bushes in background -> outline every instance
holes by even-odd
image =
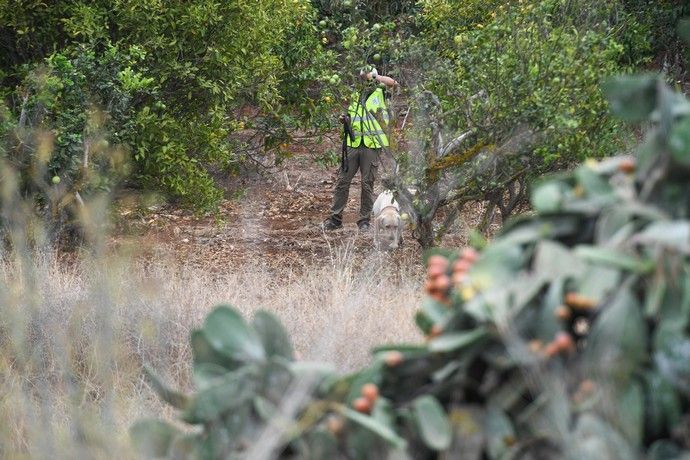
[[[197,1],[180,4],[126,0],[114,2],[76,2],[49,6],[41,3],[5,2],[0,9],[2,47],[0,91],[8,108],[4,113],[3,148],[5,158],[21,166],[33,162],[31,134],[37,130],[54,138],[55,153],[47,162],[47,171],[74,185],[82,181],[78,171],[93,138],[120,147],[134,174],[129,185],[161,191],[202,211],[213,210],[222,196],[209,173],[209,168],[229,172],[244,161],[242,152],[231,142],[230,135],[252,123],[232,116],[244,103],[260,107],[263,121],[255,123],[269,135],[285,131],[286,124],[313,119],[319,112],[314,106],[315,77],[306,66],[329,65],[330,57],[323,52],[312,23],[315,12],[308,1],[287,2],[275,1],[258,3]],[[99,111],[98,137],[89,123],[91,112]],[[75,185],[75,192],[87,192],[81,185]]]

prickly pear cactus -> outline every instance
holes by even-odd
[[[326,365],[294,361],[288,336],[274,317],[261,311],[249,325],[232,308],[218,307],[192,336],[197,393],[189,396],[176,393],[151,377],[162,398],[179,409],[182,421],[195,427],[185,432],[159,421],[140,421],[131,429],[135,444],[148,456],[204,458],[416,458],[511,459],[515,458],[662,459],[690,456],[690,259],[690,102],[669,90],[658,77],[623,77],[606,85],[613,112],[632,122],[649,121],[653,127],[636,154],[589,163],[536,185],[532,193],[533,212],[509,222],[491,243],[457,253],[439,250],[427,256],[427,296],[415,319],[428,338],[425,343],[382,346],[374,351],[373,365],[352,375],[340,376]]]

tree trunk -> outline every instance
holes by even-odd
[[[417,223],[417,228],[415,229],[414,236],[415,238],[423,249],[427,249],[435,246],[435,240],[432,222],[431,220],[423,219],[419,219]]]

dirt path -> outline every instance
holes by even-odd
[[[130,219],[128,227],[136,229],[139,250],[168,255],[195,265],[216,267],[220,270],[232,267],[236,268],[246,262],[256,265],[282,269],[330,261],[332,255],[345,247],[359,257],[367,257],[373,250],[372,231],[364,233],[358,232],[356,222],[359,206],[361,184],[359,174],[354,178],[350,191],[349,201],[345,212],[343,229],[324,233],[319,224],[328,216],[338,167],[324,167],[313,160],[317,155],[302,148],[284,163],[280,170],[250,179],[229,181],[229,188],[241,197],[223,200],[219,216],[196,217],[190,212],[167,205],[153,210],[144,218]],[[391,256],[398,260],[418,260],[421,252],[407,228],[404,232],[405,245]],[[444,245],[459,245],[464,242],[464,232],[457,232],[444,238]],[[375,192],[382,190],[378,180]]]

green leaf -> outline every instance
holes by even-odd
[[[489,320],[492,318],[492,314],[491,307],[483,296],[476,296],[473,298],[463,306],[463,311],[472,317],[476,321],[481,323]]]
[[[482,327],[477,328],[468,332],[446,333],[430,341],[428,345],[429,350],[433,352],[447,352],[456,351],[471,345],[488,336],[488,333],[486,329]]]
[[[569,446],[572,450],[566,454],[565,458],[578,458],[592,460],[625,460],[637,458],[633,449],[615,429],[592,413],[584,413],[579,418],[573,434],[574,440]]]
[[[480,232],[475,229],[470,229],[468,236],[468,244],[476,249],[481,250],[486,247],[488,243],[486,238]]]
[[[518,414],[514,417],[514,424],[527,432],[538,433],[546,439],[556,439],[569,429],[569,425],[572,418],[570,399],[564,387],[558,388],[554,386],[549,386],[549,390],[539,393],[534,400],[520,411],[521,404],[519,403],[512,410],[519,410]]]
[[[240,370],[228,373],[217,381],[214,385],[198,392],[190,402],[182,417],[186,421],[193,424],[213,421],[219,419],[222,415],[239,407],[249,402],[254,398],[257,385],[252,370],[244,368]]]
[[[618,412],[618,426],[629,442],[635,446],[639,446],[642,440],[645,415],[644,408],[645,410],[644,397],[642,387],[638,382],[632,381],[621,395],[619,395]]]
[[[658,321],[653,340],[654,348],[658,351],[662,351],[666,349],[668,342],[676,341],[680,337],[684,337],[686,334],[685,330],[690,320],[690,283],[685,282],[680,284],[669,278],[663,287],[663,292],[657,294],[652,291],[649,295],[655,294],[660,297],[659,311],[656,317]],[[688,279],[690,276],[686,267],[681,272],[684,279]]]
[[[339,409],[340,413],[351,421],[370,431],[397,448],[405,449],[407,444],[405,440],[398,435],[391,427],[384,424],[380,421],[371,417],[355,411],[345,406],[340,406]]]
[[[520,246],[511,241],[498,241],[488,247],[483,251],[482,255],[471,268],[469,273],[473,283],[481,290],[491,289],[492,287],[501,286],[511,281],[523,266],[525,260],[523,251]]]
[[[297,361],[289,363],[289,370],[298,378],[311,377],[324,378],[336,373],[335,366],[329,363],[310,361]]]
[[[499,232],[498,236],[488,248],[491,249],[498,245],[505,245],[507,244],[518,245],[534,242],[541,239],[558,239],[581,234],[583,216],[579,213],[564,212],[556,214],[550,214],[537,219],[524,217],[517,217],[508,221]]]
[[[253,405],[254,409],[259,416],[262,420],[269,421],[275,416],[278,411],[278,409],[275,404],[265,398],[261,396],[258,396],[253,399]]]
[[[426,297],[422,302],[421,310],[428,319],[434,324],[444,325],[453,314],[453,310],[442,304],[430,298]]]
[[[452,405],[448,413],[448,418],[453,430],[453,435],[454,439],[451,447],[449,453],[462,453],[462,456],[458,455],[459,458],[473,460],[478,460],[482,458],[482,454],[484,450],[484,435],[481,423],[484,418],[484,411],[482,407],[475,405]],[[452,455],[443,455],[439,458],[446,459],[452,458]]]
[[[225,453],[229,451],[233,441],[230,436],[230,430],[217,423],[206,428],[204,435],[200,440],[200,444],[198,446],[198,458],[203,459],[214,459],[223,458]]]
[[[646,299],[644,310],[647,317],[652,318],[656,317],[660,309],[668,287],[666,279],[660,276],[656,276],[650,283],[650,285]]]
[[[391,451],[391,445],[377,434],[367,429],[349,422],[347,435],[345,439],[345,450],[347,453],[347,458],[354,460],[367,460],[371,458],[385,458],[387,453]]]
[[[193,366],[193,379],[195,384],[198,388],[203,389],[213,385],[215,381],[229,372],[229,370],[216,364],[210,363],[200,363]]]
[[[635,123],[647,119],[655,108],[657,103],[657,98],[656,85],[659,78],[655,75],[629,75],[615,77],[610,79],[603,84],[602,88],[608,100],[612,112],[620,118],[626,121]]]
[[[534,337],[546,343],[552,340],[556,333],[561,330],[561,325],[555,315],[556,309],[561,305],[564,294],[564,288],[565,280],[558,279],[549,284],[544,297],[537,317],[533,324],[534,328]]]
[[[380,396],[376,401],[373,408],[371,415],[372,417],[387,426],[393,427],[395,422],[395,411],[390,401],[384,397]]]
[[[579,280],[577,292],[582,295],[592,299],[597,303],[601,302],[609,295],[617,290],[621,282],[622,272],[616,269],[594,264],[596,265],[589,265],[585,272],[584,276]]]
[[[287,333],[278,319],[272,314],[263,310],[259,310],[254,317],[252,325],[257,332],[263,344],[264,349],[268,356],[278,355],[293,360],[293,350],[291,342]]]
[[[651,371],[646,375],[646,401],[645,412],[647,435],[652,438],[659,438],[667,429],[670,430],[678,424],[682,416],[681,401],[673,387],[659,373]]]
[[[661,375],[677,389],[686,395],[690,395],[690,340],[681,336],[669,338],[663,345],[661,350],[657,351],[654,356],[655,361],[659,369]]]
[[[589,368],[590,372],[594,371],[594,375],[606,375],[621,381],[626,381],[630,375],[646,358],[646,349],[648,340],[647,329],[638,301],[631,291],[629,282],[622,287],[593,324],[585,352],[586,363]]]
[[[636,273],[643,274],[650,272],[655,266],[654,262],[650,260],[644,260],[616,249],[602,247],[598,246],[581,245],[574,248],[574,253],[582,259],[595,264],[599,264]]]
[[[143,368],[145,375],[156,393],[165,401],[174,407],[180,409],[186,408],[189,402],[189,398],[182,393],[172,389],[162,382],[150,368],[144,364]]]
[[[133,443],[137,451],[147,458],[161,458],[167,456],[171,445],[176,436],[182,433],[171,425],[162,421],[150,419],[136,421],[129,431]]]
[[[404,354],[408,353],[411,354],[422,354],[427,352],[428,350],[426,345],[414,344],[409,344],[401,343],[399,344],[392,344],[377,346],[372,349],[372,353],[376,355],[390,351],[399,351]]]
[[[534,316],[536,313],[532,306],[540,300],[541,295],[548,280],[543,278],[549,275],[523,272],[512,282],[507,286],[508,296],[507,302],[509,310],[502,315],[508,318],[513,317],[513,321],[518,330],[524,330],[531,328]],[[495,319],[499,318],[502,313],[496,309],[494,316]],[[489,300],[489,295],[485,297]]]
[[[194,364],[207,363],[214,364],[229,370],[233,370],[240,366],[241,362],[237,361],[215,351],[214,349],[206,338],[203,331],[200,329],[192,330],[191,337],[191,345]]]
[[[428,335],[430,331],[434,324],[432,320],[422,311],[417,311],[415,314],[415,323],[422,332],[426,335]]]
[[[669,136],[668,143],[672,157],[679,163],[686,166],[690,166],[690,118],[687,117],[680,122],[673,125]]]
[[[629,237],[634,228],[633,224],[631,223],[632,217],[629,209],[618,207],[610,207],[602,212],[596,225],[595,236],[595,244],[602,246],[614,247],[620,245],[621,242]]]
[[[206,424],[206,430],[211,432],[216,431],[215,435],[217,439],[214,440],[216,451],[220,448],[220,452],[228,452],[228,445],[237,445],[241,438],[250,430],[256,430],[255,420],[252,413],[253,403],[253,398],[252,402],[237,406],[222,416],[221,423],[214,423]],[[212,426],[211,430],[207,429]]]
[[[430,448],[437,451],[448,449],[452,440],[452,433],[451,426],[440,403],[432,395],[425,395],[415,399],[412,404],[413,412],[415,419],[417,428],[424,443]]]
[[[329,431],[321,429],[317,429],[308,433],[304,438],[306,445],[306,452],[302,453],[301,458],[312,459],[321,459],[338,458],[338,441]]]
[[[238,311],[227,306],[219,306],[208,315],[204,323],[203,329],[204,335],[215,351],[231,358],[243,361],[259,361],[265,359],[265,353],[261,341],[255,332],[246,323]]]
[[[685,452],[685,456],[682,455],[683,453],[677,445],[671,441],[666,439],[661,439],[654,442],[648,449],[646,459],[649,460],[676,460],[687,459],[687,452]]]
[[[542,214],[557,211],[560,207],[564,197],[563,187],[559,182],[553,181],[549,181],[535,188],[532,193],[531,198],[531,202],[536,212]]]
[[[676,220],[672,221],[657,221],[650,224],[643,230],[634,236],[635,243],[658,245],[662,247],[669,248],[686,249],[690,243],[690,221],[686,220]]]
[[[559,243],[548,240],[542,240],[537,243],[533,266],[533,271],[542,278],[548,280],[553,280],[563,277],[579,277],[586,269],[586,265],[565,246]]]
[[[584,190],[588,196],[593,197],[599,200],[608,196],[612,196],[613,190],[607,180],[591,168],[585,165],[582,165],[575,170],[575,176],[577,179],[578,183]]]
[[[484,422],[484,430],[487,440],[489,456],[493,459],[499,459],[509,450],[509,446],[513,444],[516,440],[514,427],[506,414],[501,410],[495,407],[489,407]]]
[[[200,458],[200,450],[202,446],[203,438],[203,433],[195,433],[191,434],[182,434],[174,438],[169,450],[167,458]]]
[[[665,141],[659,134],[658,129],[649,131],[642,143],[637,146],[635,150],[636,162],[636,169],[639,171],[650,171],[658,160],[659,152],[666,148]]]
[[[488,397],[488,405],[508,412],[515,404],[523,400],[525,394],[529,394],[527,383],[521,371],[508,375],[502,378],[504,383],[497,388],[492,390]]]
[[[690,19],[683,19],[679,21],[678,28],[678,32],[679,36],[687,43],[690,44]]]

